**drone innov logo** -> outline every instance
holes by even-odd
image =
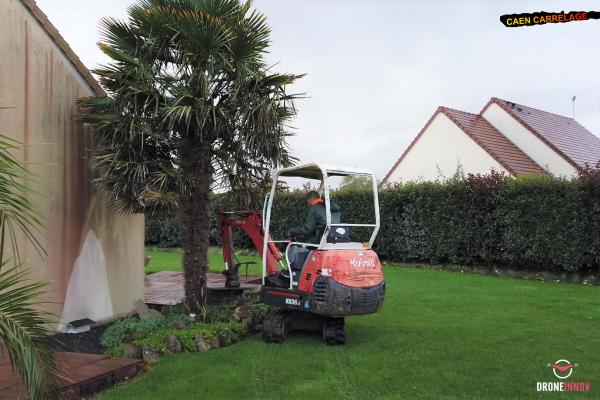
[[[558,360],[554,363],[548,363],[548,366],[553,368],[553,372],[556,377],[560,379],[565,379],[571,376],[572,372],[573,372],[573,368],[578,366],[576,363],[572,365],[568,360]]]
[[[590,382],[571,382],[558,381],[554,382],[537,382],[537,391],[576,392],[588,392],[590,388]],[[578,367],[578,363],[573,363],[565,359],[560,359],[554,362],[547,363],[547,366],[552,368],[554,376],[561,380],[565,380],[571,376],[575,368]]]

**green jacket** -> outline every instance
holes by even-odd
[[[324,203],[320,203],[310,207],[308,214],[304,223],[301,227],[292,228],[289,233],[293,236],[300,236],[305,243],[319,243],[323,234],[326,224],[326,211]],[[340,221],[339,207],[333,201],[331,204],[332,223],[339,223]]]

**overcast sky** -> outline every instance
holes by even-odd
[[[596,135],[600,135],[600,20],[507,29],[499,21],[499,15],[535,11],[600,11],[600,1],[460,1],[256,0],[253,6],[265,13],[272,28],[272,47],[268,59],[276,65],[277,72],[308,73],[291,91],[306,92],[309,97],[298,102],[299,114],[295,122],[297,135],[290,142],[293,152],[302,160],[372,168],[381,179],[440,104],[477,114],[492,96],[567,116],[572,116],[571,96],[576,95],[575,114],[577,120]],[[38,4],[87,66],[92,68],[106,60],[95,44],[99,40],[98,21],[102,16],[125,17],[129,0],[37,0]]]

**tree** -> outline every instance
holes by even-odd
[[[336,192],[340,193],[344,192],[365,191],[372,192],[373,185],[371,177],[363,176],[345,176]]]
[[[94,160],[100,174],[97,183],[105,188],[109,198],[122,212],[150,212],[160,206],[177,207],[180,215],[185,283],[185,303],[191,313],[199,313],[206,302],[207,251],[210,227],[210,193],[216,187],[238,190],[262,179],[274,165],[288,166],[294,162],[285,143],[290,134],[288,123],[295,114],[294,100],[299,96],[286,93],[286,87],[298,79],[299,75],[272,73],[263,58],[268,46],[270,30],[263,15],[237,0],[139,0],[128,9],[128,21],[105,18],[101,23],[103,42],[98,46],[112,59],[111,64],[94,70],[109,96],[83,99],[81,121],[92,126],[96,142]]]
[[[29,271],[21,267],[17,241],[18,234],[22,233],[39,251],[43,252],[35,236],[42,226],[41,217],[29,198],[33,194],[26,184],[33,178],[10,153],[20,148],[20,144],[0,134],[0,349],[7,353],[14,373],[22,382],[30,399],[34,400],[52,397],[56,394],[56,382],[59,372],[49,344],[49,326],[51,319],[48,314],[40,310],[39,296],[45,292],[45,284],[32,280]]]

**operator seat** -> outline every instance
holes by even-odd
[[[297,244],[290,247],[287,253],[288,260],[287,260],[291,270],[298,272],[299,275],[311,254],[314,252],[314,248],[310,248]],[[328,243],[346,243],[350,242],[349,231],[349,227],[332,227],[332,228],[328,235],[327,240]],[[331,221],[333,224],[337,224],[341,223],[341,215],[339,206],[335,202],[331,202]],[[290,279],[288,270],[280,270],[279,277],[288,281]],[[323,231],[318,231],[316,237],[320,239],[323,235]],[[299,238],[292,238],[292,240],[302,240]]]
[[[299,275],[310,254],[311,254],[313,250],[311,250],[301,245],[292,245],[288,250],[287,254],[288,260],[288,264],[296,277]],[[289,285],[290,274],[289,270],[281,269],[278,275],[279,278],[285,280]]]
[[[301,245],[292,245],[288,251],[288,258],[289,256],[288,262],[291,268],[296,271],[301,271],[308,257],[311,252],[311,250]]]
[[[350,235],[349,237],[350,231],[349,227],[339,226],[332,226],[327,238],[327,243],[347,243],[351,242]],[[332,224],[341,224],[341,214],[339,206],[333,200],[331,203],[331,218]]]

